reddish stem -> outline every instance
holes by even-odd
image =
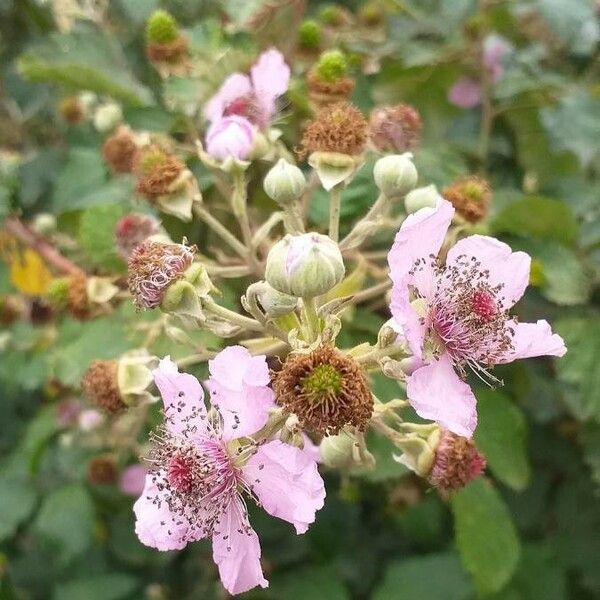
[[[8,217],[4,223],[4,229],[19,240],[39,253],[47,262],[55,267],[60,271],[69,275],[85,275],[84,271],[69,260],[62,256],[50,242],[42,236],[38,234],[16,217]]]

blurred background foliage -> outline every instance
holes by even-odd
[[[182,137],[201,125],[196,110],[228,72],[246,64],[256,50],[274,43],[293,61],[315,61],[297,46],[298,14],[318,21],[331,40],[350,54],[357,83],[353,101],[366,112],[377,104],[407,102],[418,108],[424,122],[423,140],[415,158],[422,180],[444,187],[457,176],[483,170],[495,189],[489,231],[534,256],[533,286],[518,308],[523,319],[548,318],[567,341],[569,352],[561,361],[529,360],[499,370],[505,385],[500,391],[478,390],[480,421],[476,440],[488,459],[488,481],[475,481],[446,504],[400,468],[383,442],[373,440],[378,469],[361,477],[327,476],[327,504],[306,536],[295,537],[287,526],[257,511],[251,517],[261,536],[270,589],[246,594],[257,599],[490,600],[589,600],[600,597],[600,323],[598,284],[600,269],[600,69],[598,6],[591,0],[379,0],[338,5],[288,0],[0,0],[0,40],[3,56],[0,75],[0,219],[15,211],[29,219],[41,212],[56,215],[60,231],[77,241],[74,256],[87,272],[112,273],[125,269],[113,250],[113,225],[132,205],[132,180],[127,176],[110,178],[100,155],[102,136],[88,123],[70,127],[57,114],[63,96],[88,90],[121,103],[126,123],[133,127]],[[58,401],[74,394],[91,359],[116,357],[143,342],[134,324],[147,319],[128,305],[92,322],[63,317],[48,326],[41,297],[45,284],[44,264],[1,241],[0,290],[3,299],[18,290],[29,297],[31,318],[3,326],[0,336],[0,599],[105,600],[223,598],[207,544],[198,543],[179,553],[160,553],[141,546],[133,531],[132,500],[114,484],[90,483],[88,465],[98,451],[62,428]],[[174,13],[203,65],[196,77],[161,80],[144,57],[144,22],[158,5]],[[474,45],[482,33],[502,36],[510,45],[501,78],[490,88],[484,105],[462,110],[448,101],[448,90],[461,76],[478,76]],[[343,332],[344,345],[374,338],[387,313],[382,303],[357,311]],[[377,196],[367,165],[344,195],[343,218],[350,223]],[[297,144],[300,120],[308,114],[303,83],[296,79],[281,124],[289,148]],[[309,213],[317,226],[327,220],[326,199],[317,192]],[[380,376],[373,383],[382,400],[397,395],[396,383]],[[212,181],[197,162],[189,163],[210,198]],[[208,234],[196,224],[184,232],[201,246]],[[164,220],[174,239],[185,231],[177,221]],[[252,201],[270,207],[257,185]],[[347,26],[334,22],[335,10],[349,20]],[[162,351],[177,355],[177,348],[165,345]]]

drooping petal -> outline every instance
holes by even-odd
[[[206,104],[204,110],[205,119],[211,122],[215,122],[219,120],[223,117],[226,107],[237,99],[242,98],[250,94],[252,90],[252,86],[249,77],[240,73],[232,73],[223,83],[218,91]]]
[[[264,578],[260,562],[261,550],[257,534],[249,525],[246,514],[237,495],[230,503],[228,508],[224,511],[216,525],[213,536],[213,559],[218,568],[221,581],[226,590],[231,594],[240,594],[257,586],[268,587],[268,581]]]
[[[202,386],[195,377],[190,374],[178,372],[177,365],[167,356],[159,362],[159,366],[152,373],[163,400],[165,416],[165,423],[169,430],[176,434],[185,434],[193,430],[197,432],[207,432],[207,413],[204,401],[204,392]]]
[[[513,349],[508,352],[498,363],[508,363],[518,359],[543,356],[554,356],[561,357],[566,353],[567,349],[561,336],[552,332],[550,324],[544,320],[539,320],[535,323],[518,323],[514,321],[509,321],[506,326],[514,332],[512,340]]]
[[[273,391],[268,387],[270,380],[265,356],[253,357],[247,349],[241,346],[231,346],[221,351],[209,364],[210,377],[208,381],[208,386],[211,392],[211,401],[219,410],[223,419],[223,436],[225,440],[251,435],[264,426],[268,418],[269,409],[274,405]]]
[[[395,285],[403,284],[418,259],[425,259],[425,264],[411,276],[411,283],[417,287],[423,296],[429,296],[433,270],[430,258],[437,255],[441,247],[454,213],[454,209],[451,203],[440,197],[435,208],[425,207],[408,216],[397,233],[393,244],[388,256],[388,262],[390,269],[390,276]]]
[[[414,371],[407,380],[407,396],[410,403],[419,415],[423,418],[435,421],[444,428],[464,437],[471,438],[477,424],[476,399],[469,385],[460,379],[454,370],[449,356],[446,352],[438,359]]]
[[[163,551],[183,549],[189,542],[201,539],[202,535],[192,530],[187,520],[178,515],[172,513],[165,498],[167,493],[164,488],[160,489],[155,482],[157,475],[147,474],[145,481],[144,490],[134,505],[133,509],[136,516],[135,532],[142,543],[150,547]]]
[[[276,440],[260,447],[243,468],[243,477],[258,499],[266,512],[293,524],[298,534],[304,533],[315,518],[315,513],[324,505],[325,493],[324,483],[318,471],[316,462],[309,452]]]
[[[264,115],[265,124],[275,111],[275,100],[286,92],[289,86],[290,74],[290,68],[285,62],[283,55],[276,48],[271,48],[261,54],[258,60],[251,69],[251,77],[256,98]]]
[[[456,243],[448,252],[446,263],[449,266],[456,263],[460,256],[475,257],[481,264],[481,269],[489,271],[489,282],[491,286],[503,285],[499,295],[502,307],[506,309],[511,307],[522,297],[529,282],[529,275],[531,259],[525,252],[513,252],[510,246],[492,237],[479,235],[474,235],[463,239]]]

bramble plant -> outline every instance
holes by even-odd
[[[212,558],[185,565],[186,571],[208,573],[199,594],[213,590],[212,562],[227,594],[261,594],[275,570],[274,597],[292,598],[296,587],[279,587],[276,570],[262,554],[261,537],[270,538],[268,517],[293,525],[282,537],[309,532],[329,506],[360,498],[361,488],[386,480],[411,482],[390,490],[388,513],[395,503],[424,511],[402,527],[420,529],[419,521],[438,520],[445,504],[453,509],[459,554],[478,594],[510,593],[521,575],[519,539],[495,482],[520,490],[527,484],[522,414],[506,397],[527,383],[527,358],[564,356],[578,341],[571,328],[552,329],[553,307],[519,304],[530,284],[556,304],[573,304],[553,269],[583,271],[573,250],[546,243],[578,229],[573,216],[556,201],[533,194],[543,176],[533,165],[521,174],[525,196],[493,191],[494,171],[508,157],[498,121],[512,109],[525,118],[496,87],[512,70],[516,45],[493,28],[508,9],[484,1],[465,23],[465,70],[444,75],[444,108],[459,113],[456,128],[477,128],[457,161],[442,143],[439,158],[424,141],[432,108],[386,92],[365,104],[365,77],[380,71],[399,49],[385,28],[412,21],[427,30],[429,15],[409,4],[387,21],[391,9],[373,1],[356,12],[330,4],[304,15],[304,2],[259,3],[242,27],[230,12],[226,29],[209,19],[189,27],[165,9],[150,10],[119,2],[137,23],[144,49],[138,57],[156,89],[156,98],[128,72],[111,75],[111,61],[120,51],[102,29],[109,22],[102,3],[82,3],[74,13],[51,3],[63,36],[85,46],[90,36],[107,49],[96,70],[70,62],[59,52],[29,50],[17,61],[22,78],[61,84],[66,92],[55,101],[69,157],[55,184],[53,214],[26,214],[28,189],[18,189],[18,173],[42,168],[6,152],[1,157],[6,205],[1,249],[9,265],[11,282],[22,294],[0,297],[0,320],[14,325],[0,336],[0,351],[52,356],[32,363],[53,402],[51,415],[26,434],[26,462],[16,457],[7,472],[17,489],[29,488],[27,469],[61,469],[60,457],[37,459],[56,432],[75,469],[85,452],[85,479],[97,491],[107,516],[116,502],[106,490],[118,485],[134,513],[97,536],[114,539],[116,556],[131,556],[131,564],[179,569],[154,551],[180,551],[201,539],[211,542]],[[72,484],[43,504],[35,525],[51,542],[63,539],[69,516],[55,523],[52,514],[66,506],[85,521],[93,519],[94,507],[85,488]],[[287,41],[260,28],[281,16],[295,25]],[[573,363],[556,367],[568,386],[577,383],[586,356]],[[68,541],[64,569],[87,547],[87,540]],[[563,128],[568,101],[540,117]],[[471,598],[470,584],[452,563],[460,583],[448,598]],[[89,588],[66,585],[62,598],[101,597]],[[374,598],[395,598],[394,576],[388,576]],[[169,598],[168,585],[146,586],[146,598]],[[34,491],[29,506],[17,511],[11,533],[33,511]],[[423,573],[409,597],[430,597]],[[354,597],[367,597],[371,590],[352,583]],[[243,29],[254,33],[241,41],[227,35]],[[134,597],[136,583],[119,595],[114,599]],[[517,153],[525,153],[526,138],[517,138]],[[434,555],[442,563],[455,560],[451,553]],[[561,137],[559,152],[576,151]],[[525,554],[533,564],[551,559]],[[102,25],[79,24],[75,15]],[[452,60],[439,56],[431,69]],[[507,233],[516,248],[497,238]],[[521,69],[536,59],[523,57]],[[116,536],[128,537],[124,549]]]

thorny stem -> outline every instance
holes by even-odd
[[[85,275],[84,271],[69,260],[62,256],[56,248],[49,241],[32,230],[17,217],[8,217],[5,221],[4,226],[5,230],[38,253],[49,263],[65,274],[72,275]]]
[[[339,224],[340,218],[341,196],[341,184],[338,184],[331,189],[330,194],[330,206],[329,229],[329,236],[333,241],[338,242],[339,238]]]

